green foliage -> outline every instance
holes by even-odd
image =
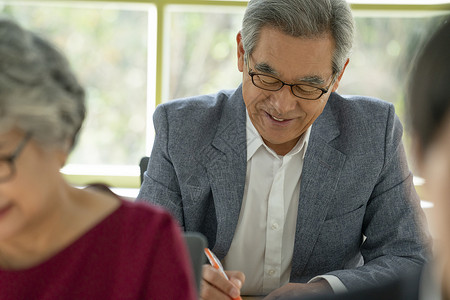
[[[146,122],[147,52],[148,13],[144,11],[109,9],[101,6],[92,8],[80,7],[72,7],[25,5],[5,5],[2,11],[11,15],[24,26],[42,35],[57,45],[68,58],[87,92],[87,104],[88,116],[77,147],[71,156],[69,162],[85,164],[136,164],[145,152]]]
[[[150,15],[148,11],[124,7],[109,7],[106,3],[87,6],[78,6],[72,3],[65,6],[49,5],[29,4],[6,4],[0,10],[11,15],[26,27],[38,32],[56,43],[68,57],[88,93],[88,117],[77,148],[70,158],[70,162],[86,164],[136,164],[145,153],[147,117],[147,66],[157,62],[147,61],[148,50],[156,46],[148,42],[149,30]],[[172,6],[164,16],[169,26],[164,29],[168,43],[164,48],[165,64],[160,78],[169,79],[163,84],[168,88],[162,101],[238,87],[243,75],[237,70],[236,45],[236,34],[240,29],[244,8],[227,9],[221,6],[193,7],[186,5]],[[401,120],[405,113],[404,105],[405,87],[413,59],[420,46],[443,19],[438,16],[409,17],[405,16],[381,17],[377,15],[372,17],[356,17],[357,35],[354,50],[339,89],[340,94],[357,94],[374,96],[394,103]]]

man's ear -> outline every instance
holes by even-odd
[[[240,72],[243,72],[245,64],[244,57],[245,52],[243,47],[242,38],[241,32],[239,31],[236,37],[237,47],[237,48],[238,68]]]
[[[332,88],[332,92],[335,92],[338,88],[343,75],[346,68],[349,62],[349,59],[346,60],[348,61],[346,61],[342,70],[336,80]]]

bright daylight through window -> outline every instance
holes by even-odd
[[[238,87],[243,75],[237,70],[236,45],[236,34],[240,28],[246,1],[205,1],[206,5],[191,4],[188,0],[184,2],[165,0],[134,3],[130,1],[0,1],[0,11],[13,16],[22,24],[48,37],[66,53],[87,91],[88,99],[88,116],[83,133],[74,152],[71,156],[66,171],[73,174],[78,173],[87,180],[89,175],[98,175],[114,186],[139,187],[137,164],[141,157],[150,154],[154,133],[151,119],[154,108],[157,104],[176,98],[215,92],[220,89]],[[448,1],[380,1],[352,0],[357,28],[356,42],[349,66],[342,80],[339,92],[343,94],[358,94],[374,96],[394,103],[401,119],[404,113],[403,103],[405,86],[412,59],[416,53],[419,44],[426,39],[439,23],[445,13],[449,13]],[[374,3],[405,4],[404,9],[399,9],[397,4],[392,12],[388,5],[380,5],[379,9],[372,8]],[[435,4],[426,9],[423,4]],[[129,182],[125,181],[127,176],[133,179]],[[115,174],[119,180],[111,179]],[[421,5],[419,10],[413,5]],[[158,24],[165,27],[157,29]]]

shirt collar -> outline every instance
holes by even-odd
[[[267,151],[278,157],[281,157],[266,145],[264,143],[262,138],[252,123],[249,117],[247,109],[246,111],[246,128],[247,150],[247,161],[249,161],[259,148],[263,145],[267,150]],[[304,158],[309,141],[311,130],[312,124],[302,136],[294,147],[290,152],[285,155],[290,156],[302,152],[302,160]]]

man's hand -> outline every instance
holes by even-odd
[[[305,283],[307,284],[299,283],[289,283],[275,290],[268,295],[264,300],[274,300],[279,299],[290,296],[291,297],[295,296],[299,296],[307,294],[316,294],[325,293],[323,294],[329,293],[327,294],[333,293],[332,288],[326,280],[322,279],[312,283]]]
[[[245,280],[245,276],[242,272],[236,271],[225,271],[230,280],[228,280],[216,269],[209,265],[204,265],[202,272],[202,278],[200,296],[202,300],[229,300],[240,296],[240,289]]]

